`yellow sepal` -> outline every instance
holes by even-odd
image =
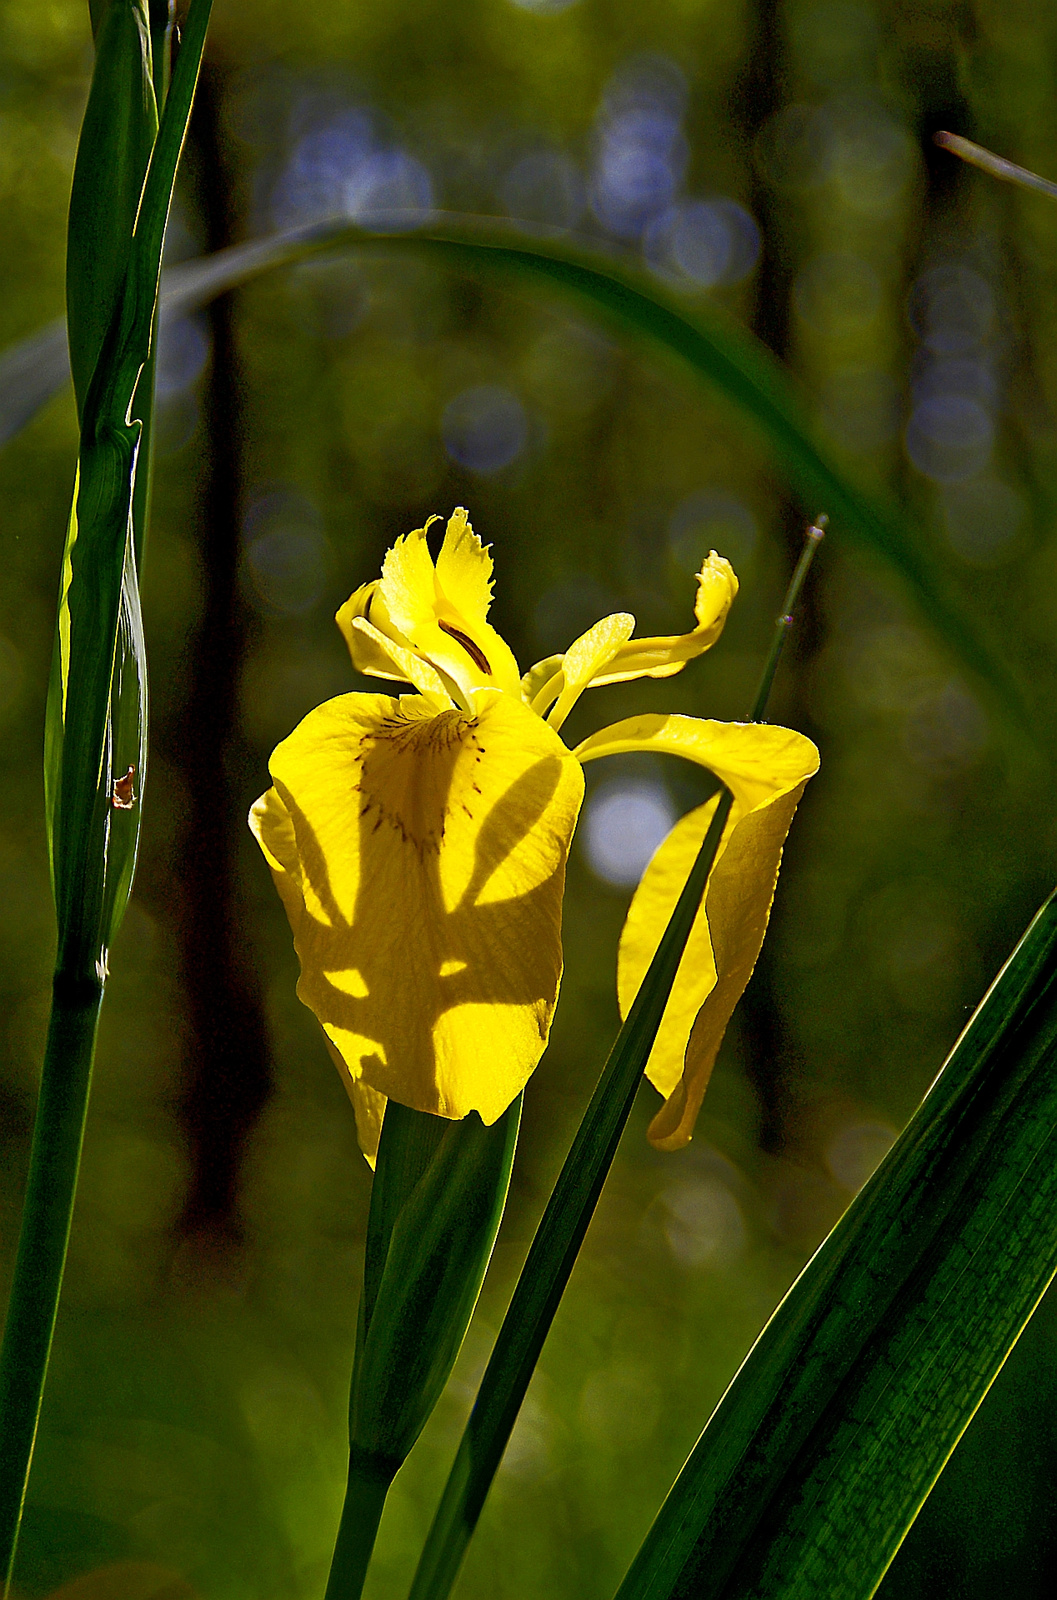
[[[297,993],[318,1017],[351,1082],[421,1110],[458,1119],[474,1109],[491,1124],[520,1092],[544,1050],[561,978],[561,906],[566,858],[584,787],[580,765],[552,730],[514,697],[487,690],[476,695],[473,715],[452,708],[439,713],[419,696],[345,695],[316,708],[272,754],[273,790],[255,805],[251,821],[287,906],[302,970]],[[380,1123],[377,1100],[357,1109]]]
[[[582,760],[635,750],[680,754],[712,770],[731,789],[735,801],[645,1072],[667,1101],[650,1125],[649,1138],[657,1148],[676,1149],[688,1143],[726,1026],[752,972],[766,930],[784,841],[806,782],[818,768],[818,753],[811,741],[794,731],[763,724],[724,724],[685,717],[652,715],[628,719],[585,740],[576,751]],[[655,853],[635,893],[621,938],[618,960],[618,998],[622,1017],[627,1014],[659,943],[718,803],[714,798],[682,819]]]

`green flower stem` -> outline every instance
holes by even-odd
[[[57,974],[30,1159],[29,1176],[0,1367],[0,1572],[5,1597],[8,1593],[62,1281],[84,1131],[103,984],[99,979],[70,979]]]
[[[723,786],[716,811],[665,932],[614,1045],[544,1213],[505,1316],[416,1571],[408,1600],[444,1600],[451,1590],[507,1444],[537,1362],[598,1201],[630,1112],[712,869],[734,798]],[[749,719],[761,721],[797,598],[826,524],[821,517],[807,532],[805,546],[786,594]]]
[[[325,1596],[325,1600],[359,1600],[388,1491],[400,1463],[380,1460],[354,1448],[351,1452],[347,1488]]]

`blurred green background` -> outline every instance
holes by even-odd
[[[892,1141],[1053,878],[1057,578],[1054,333],[1057,328],[1057,206],[964,169],[930,143],[944,126],[1057,178],[1057,15],[1023,0],[470,0],[464,5],[219,0],[167,249],[170,262],[318,217],[433,205],[557,224],[641,255],[689,307],[714,301],[752,328],[796,371],[815,422],[846,472],[911,504],[966,606],[1023,680],[1042,758],[1011,737],[894,586],[832,531],[778,683],[772,713],[811,734],[824,756],[791,834],[767,947],[725,1044],[692,1147],[659,1156],[644,1141],[657,1096],[645,1087],[460,1582],[464,1597],[609,1597],[716,1399],[778,1298]],[[151,766],[138,885],[112,965],[67,1278],[21,1548],[18,1594],[84,1600],[312,1600],[321,1595],[344,1484],[344,1418],[369,1182],[345,1094],[295,990],[295,960],[283,912],[243,822],[274,744],[318,701],[356,686],[332,613],[401,532],[464,503],[497,559],[496,622],[526,666],[611,609],[634,610],[642,632],[688,626],[694,568],[712,545],[731,558],[744,586],[720,645],[676,680],[608,689],[580,701],[569,738],[640,708],[744,715],[804,521],[825,507],[796,504],[758,439],[718,396],[537,289],[503,290],[377,249],[281,270],[163,330],[155,510],[143,581],[152,685]],[[367,1594],[402,1596],[518,1264],[615,1030],[615,944],[633,883],[668,824],[704,792],[689,769],[631,759],[593,765],[566,896],[566,980],[551,1045],[530,1087],[510,1204],[479,1310],[451,1386],[391,1495]],[[59,563],[77,436],[67,391],[0,451],[0,905],[0,1252],[12,1259],[47,1008],[53,935],[42,812],[41,733]],[[1057,1304],[1044,1301],[884,1581],[884,1600],[1050,1594],[1057,1549]],[[62,313],[66,205],[92,54],[83,0],[6,0],[0,15],[0,350]]]

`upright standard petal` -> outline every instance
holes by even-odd
[[[804,787],[819,765],[817,749],[803,735],[767,724],[725,724],[677,716],[644,716],[625,720],[583,742],[576,752],[582,760],[634,750],[681,754],[712,770],[734,793],[734,806],[647,1065],[646,1074],[667,1100],[648,1130],[650,1141],[660,1149],[676,1149],[688,1143],[726,1026],[756,963],[767,925],[785,838]],[[629,1011],[715,812],[715,797],[682,819],[655,853],[634,896],[622,934],[618,962],[618,996],[622,1017]]]
[[[435,517],[423,527],[397,539],[384,560],[381,579],[358,590],[340,610],[337,619],[355,657],[366,654],[362,642],[352,638],[352,624],[356,617],[363,618],[382,634],[429,661],[452,686],[465,709],[469,709],[470,696],[481,688],[495,688],[519,696],[521,679],[515,658],[503,639],[487,622],[492,586],[492,562],[462,508],[457,508],[449,522],[435,566],[426,539]]]
[[[561,976],[561,908],[566,858],[584,787],[580,765],[550,728],[513,697],[487,690],[476,695],[472,713],[437,709],[419,696],[345,695],[312,711],[271,757],[274,790],[254,807],[254,825],[289,913],[302,970],[297,992],[320,1020],[351,1084],[372,1090],[375,1098],[356,1097],[358,1115],[380,1124],[378,1095],[454,1119],[475,1110],[491,1124],[521,1091],[545,1047]]]
[[[381,611],[381,602],[375,604],[378,587],[378,579],[360,586],[338,610],[335,619],[348,647],[355,668],[366,675],[407,683],[403,655],[395,654],[393,647],[404,653],[412,651],[411,641],[398,635],[391,627],[379,638],[380,632],[372,618],[372,613]]]

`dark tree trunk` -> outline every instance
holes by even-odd
[[[247,639],[247,618],[239,584],[244,401],[233,294],[211,303],[212,360],[206,387],[198,522],[203,590],[201,622],[190,647],[186,697],[173,755],[183,781],[187,808],[177,857],[180,893],[177,915],[181,973],[185,1000],[184,1083],[180,1114],[191,1159],[190,1185],[178,1231],[222,1241],[239,1239],[238,1187],[244,1148],[272,1088],[270,1048],[258,977],[247,954],[246,923],[238,886],[238,860],[245,825],[246,798],[238,779],[242,752],[237,699]],[[233,244],[238,236],[236,189],[221,126],[222,76],[206,62],[202,71],[189,133],[188,157],[209,253]]]

